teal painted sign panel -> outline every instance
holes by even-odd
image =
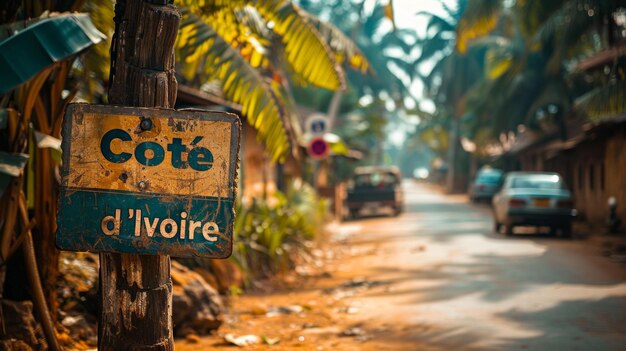
[[[68,107],[63,126],[63,167],[56,242],[59,249],[77,251],[165,254],[180,257],[194,257],[224,258],[231,255],[240,126],[238,117],[227,113],[190,110],[173,110],[75,104]]]

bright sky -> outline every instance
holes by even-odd
[[[398,28],[403,28],[412,29],[416,31],[420,37],[426,36],[426,26],[428,21],[428,17],[415,15],[420,11],[424,11],[439,15],[445,16],[446,12],[441,5],[442,0],[393,0],[394,14],[394,19]],[[411,87],[414,96],[419,99],[422,94],[422,85],[420,81],[415,81]],[[427,100],[419,101],[421,109],[431,112],[434,111],[434,106],[431,101]],[[456,5],[456,0],[443,0],[449,6],[454,8]],[[428,69],[428,63],[424,65]]]
[[[420,34],[424,34],[427,22],[427,18],[422,16],[416,16],[415,14],[421,11],[427,11],[439,15],[445,15],[445,12],[442,7],[440,0],[392,0],[394,9],[394,18],[398,27],[415,29]],[[444,2],[450,6],[455,7],[456,1],[452,0],[445,0]]]

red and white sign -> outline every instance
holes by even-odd
[[[308,153],[312,158],[317,159],[323,159],[327,157],[330,153],[330,145],[321,137],[314,137],[309,143],[307,149]]]

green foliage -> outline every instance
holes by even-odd
[[[106,39],[85,52],[82,56],[78,58],[78,63],[75,67],[77,76],[80,77],[80,81],[79,96],[84,99],[92,103],[102,103],[107,101],[107,93],[105,86],[109,78],[110,62],[110,46],[114,28],[113,15],[114,17],[113,4],[112,0],[90,0],[85,2],[84,7],[80,10],[88,13],[95,26],[101,33],[105,34]]]
[[[460,114],[473,116],[466,124],[463,135],[473,140],[480,147],[499,142],[499,136],[504,133],[515,133],[521,125],[539,132],[549,133],[554,131],[562,121],[541,118],[546,106],[558,106],[558,119],[568,116],[573,109],[594,121],[626,111],[623,102],[625,89],[624,60],[617,60],[600,71],[597,67],[581,71],[576,68],[578,61],[615,45],[616,15],[626,4],[624,0],[590,0],[518,1],[470,0],[458,26],[456,48],[469,55],[474,48],[485,48],[484,62],[485,72],[470,89],[466,96],[465,106],[461,106]],[[462,71],[455,69],[455,75]]]
[[[248,117],[248,121],[260,134],[274,160],[283,159],[289,148],[289,123],[281,102],[279,89],[269,81],[265,79],[259,71],[249,64],[239,51],[227,43],[212,26],[188,10],[183,10],[184,15],[177,43],[177,51],[183,61],[180,67],[183,76],[190,80],[197,75],[211,79],[218,79],[221,83],[222,90],[225,96],[232,101],[242,105],[242,113]]]
[[[457,35],[456,48],[461,53],[466,53],[469,42],[472,40],[485,35],[495,28],[498,20],[499,12],[503,5],[501,0],[481,0],[477,1],[469,1],[467,6],[464,10],[457,27]]]
[[[208,82],[218,82],[224,97],[242,106],[242,111],[250,125],[258,131],[259,139],[264,142],[274,161],[283,161],[291,147],[296,147],[294,128],[289,111],[291,107],[290,89],[286,75],[290,72],[296,82],[332,90],[344,89],[345,85],[344,73],[340,65],[345,61],[362,72],[367,69],[368,63],[355,44],[331,26],[310,15],[288,0],[240,1],[218,1],[177,0],[176,4],[181,6],[183,16],[177,42],[178,71],[186,84],[194,85],[199,87]]]
[[[278,192],[271,198],[265,199],[256,199],[250,204],[239,204],[236,210],[237,214],[234,231],[234,241],[235,245],[232,258],[241,266],[247,277],[248,282],[254,279],[263,278],[291,269],[306,255],[307,243],[316,238],[322,233],[326,211],[326,202],[318,197],[315,192],[308,184],[301,182],[293,182],[285,194]]]
[[[403,61],[403,57],[395,56],[389,52],[400,50],[407,56],[413,50],[415,38],[415,31],[402,29],[391,30],[389,20],[385,14],[385,6],[377,1],[371,9],[365,6],[366,1],[330,0],[332,1],[317,2],[301,1],[303,8],[321,18],[329,18],[329,22],[333,24],[333,30],[320,28],[321,33],[338,33],[333,41],[340,43],[342,38],[349,38],[356,43],[362,54],[368,61],[370,74],[365,75],[355,72],[347,72],[349,90],[354,89],[357,99],[366,94],[376,95],[384,91],[396,101],[400,101],[405,97],[412,97],[407,85],[390,68],[391,63],[409,76],[413,76],[412,66],[407,65],[411,61],[407,58]],[[364,67],[357,68],[362,72]],[[335,45],[331,42],[331,48]],[[357,104],[354,100],[353,106]]]

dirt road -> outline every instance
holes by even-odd
[[[292,282],[292,288],[277,293],[239,296],[234,302],[228,321],[214,337],[177,341],[177,350],[222,350],[235,347],[224,342],[223,335],[230,333],[236,336],[252,334],[265,339],[258,344],[240,348],[248,350],[562,350],[626,350],[626,265],[614,262],[601,255],[599,245],[588,240],[569,240],[538,236],[520,235],[511,238],[493,234],[490,210],[485,206],[469,205],[465,198],[445,196],[427,186],[406,182],[405,187],[407,198],[407,211],[399,217],[371,217],[347,222],[334,229],[333,251],[317,253],[326,260],[325,274],[316,278],[298,278]]]

